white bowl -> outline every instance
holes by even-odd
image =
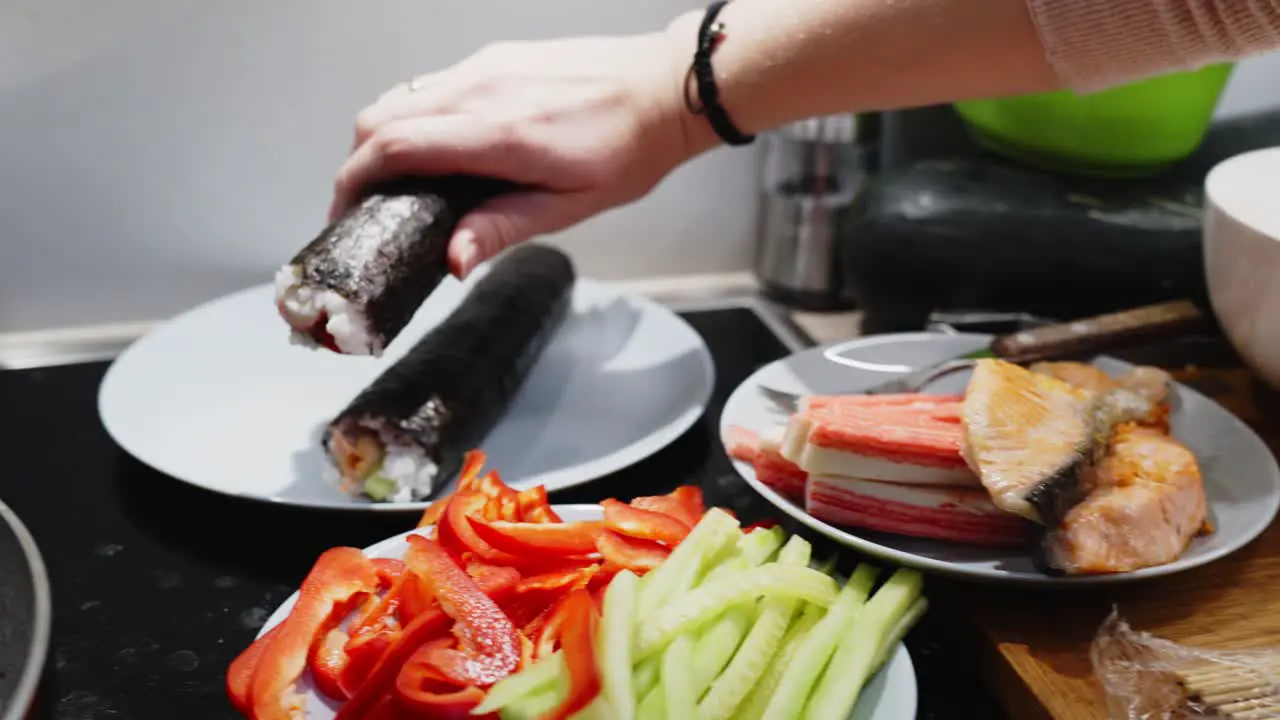
[[[1227,337],[1240,355],[1264,381],[1273,387],[1280,388],[1280,146],[1240,154],[1217,164],[1206,177],[1203,240],[1208,289],[1213,310]]]

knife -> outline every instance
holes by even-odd
[[[850,391],[863,394],[884,394],[917,392],[938,378],[971,367],[977,359],[998,358],[1021,364],[1050,359],[1064,359],[1172,337],[1206,328],[1210,319],[1188,300],[1177,300],[1067,322],[1052,324],[997,336],[985,347],[908,373],[868,388]],[[759,390],[777,405],[794,410],[800,400],[798,396],[762,386]]]

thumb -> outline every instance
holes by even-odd
[[[562,193],[536,191],[529,191],[502,195],[485,203],[462,218],[457,225],[448,250],[449,261],[453,272],[460,279],[465,278],[476,266],[510,246],[541,234],[562,229],[585,219],[594,213],[590,192]]]

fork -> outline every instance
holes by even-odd
[[[847,394],[886,394],[919,392],[933,382],[945,376],[974,367],[975,359],[957,359],[919,369],[869,388],[850,389]],[[758,384],[757,391],[779,409],[789,413],[797,412],[804,395],[779,390]]]

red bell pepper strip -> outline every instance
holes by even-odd
[[[682,520],[664,513],[634,507],[613,499],[605,499],[600,504],[604,511],[604,524],[606,528],[623,535],[633,538],[660,542],[674,546],[683,540],[693,527]]]
[[[483,517],[487,499],[479,493],[462,493],[454,496],[445,512],[442,522],[437,526],[438,542],[460,565],[467,554],[487,564],[518,569],[523,572],[544,572],[592,563],[592,559],[548,557],[544,555],[516,555],[495,548],[480,537],[471,522],[470,517]]]
[[[420,646],[444,635],[455,623],[440,607],[436,606],[419,615],[406,625],[401,634],[376,663],[366,680],[345,704],[339,708],[335,720],[368,720],[368,712],[376,703],[393,690],[399,670]],[[480,590],[497,602],[505,602],[514,591],[515,582],[509,574],[494,573],[481,576],[475,581]]]
[[[385,589],[390,587],[405,574],[406,567],[402,560],[391,558],[373,558],[371,561],[377,574],[380,588]]]
[[[398,610],[400,620],[405,625],[416,617],[434,607],[434,598],[425,584],[417,575],[410,573],[405,579],[400,589],[401,599]]]
[[[490,565],[517,566],[522,560],[517,556],[497,550],[480,538],[471,524],[468,517],[483,517],[488,500],[483,494],[471,492],[455,494],[445,511],[444,517],[439,527],[439,543],[457,559],[464,552],[469,552]]]
[[[378,603],[362,615],[351,622],[348,627],[348,632],[353,636],[377,625],[385,623],[388,618],[396,619],[398,611],[403,599],[403,587],[407,581],[407,577],[402,577],[379,599]]]
[[[431,655],[431,661],[446,677],[462,685],[488,686],[510,674],[520,664],[519,634],[495,601],[487,596],[437,543],[411,534],[408,538],[410,546],[405,556],[407,567],[426,581],[443,610],[458,623],[455,632],[461,646],[459,650],[437,648]]]
[[[228,696],[234,708],[243,715],[247,715],[251,710],[251,687],[254,673],[257,667],[259,658],[272,639],[279,634],[282,625],[277,625],[264,634],[238,655],[229,666],[226,679],[226,688]]]
[[[343,675],[348,666],[348,655],[345,649],[349,639],[346,632],[335,628],[320,638],[311,651],[308,663],[316,688],[324,695],[335,700],[345,700],[351,695],[343,686]]]
[[[667,559],[670,551],[667,547],[655,542],[626,537],[606,528],[597,540],[597,548],[606,561],[642,575],[655,568]]]
[[[379,587],[388,591],[380,598],[371,594],[348,624],[348,633],[335,628],[344,614],[337,610],[330,619],[331,628],[313,645],[309,655],[308,663],[318,690],[330,698],[343,700],[349,697],[353,688],[358,686],[378,655],[370,656],[374,652],[380,653],[390,641],[385,638],[399,633],[400,624],[397,618],[397,609],[403,599],[402,589],[405,579],[406,569],[402,560],[388,558],[373,558],[371,562],[377,574]],[[353,667],[349,655],[354,652],[362,653]],[[368,642],[376,637],[382,640],[382,645]]]
[[[470,450],[465,455],[455,492],[468,492],[473,490],[480,473],[487,459],[485,453],[479,450]],[[421,528],[437,524],[442,516],[445,509],[452,495],[450,494],[435,501],[428,507],[419,521],[417,527]]]
[[[404,720],[404,715],[402,714],[394,696],[386,695],[365,715],[364,720]]]
[[[562,556],[585,555],[596,553],[595,540],[604,524],[598,521],[588,521],[568,523],[527,523],[498,521],[490,522],[471,516],[470,521],[477,535],[484,541],[497,550],[518,555],[552,554]]]
[[[349,609],[346,605],[359,594],[373,591],[377,586],[377,575],[373,564],[360,550],[348,547],[335,547],[322,554],[301,586],[297,603],[281,625],[280,631],[267,645],[259,658],[251,686],[251,716],[257,720],[292,720],[302,704],[302,698],[295,693],[294,684],[305,669],[312,645],[335,619],[340,619]]]
[[[497,471],[491,471],[477,482],[477,490],[490,499],[491,514],[486,514],[486,519],[495,520],[519,521],[519,512],[518,493],[504,483]]]
[[[517,627],[525,628],[570,591],[586,587],[593,582],[602,570],[601,566],[597,564],[581,568],[538,575],[522,579],[517,585],[513,596],[500,606]]]
[[[403,628],[395,617],[387,616],[378,622],[363,628],[352,634],[343,648],[344,660],[339,677],[339,686],[345,697],[350,697],[367,679],[377,661],[400,636]]]
[[[648,510],[663,513],[679,519],[691,527],[696,526],[706,511],[702,491],[696,486],[686,485],[678,488],[668,495],[638,497],[631,501],[630,505],[639,509]]]
[[[559,626],[559,641],[569,675],[569,688],[567,696],[559,707],[543,716],[540,720],[566,720],[587,707],[599,694],[601,685],[596,656],[599,617],[594,601],[586,590],[578,590],[565,597],[564,604],[564,620]]]
[[[576,611],[572,598],[577,597],[577,592],[566,595],[554,604],[539,620],[535,630],[531,637],[534,646],[533,651],[533,656],[535,660],[547,657],[555,651],[566,622],[575,620],[569,615]]]
[[[540,485],[518,492],[517,501],[521,522],[547,522],[558,523],[563,521],[551,508],[545,486]]]
[[[462,720],[471,718],[471,711],[484,700],[485,692],[474,686],[459,688],[450,684],[433,665],[431,659],[437,651],[448,649],[453,643],[452,637],[427,643],[417,650],[401,668],[395,683],[397,703],[402,710],[416,717],[444,720]]]

